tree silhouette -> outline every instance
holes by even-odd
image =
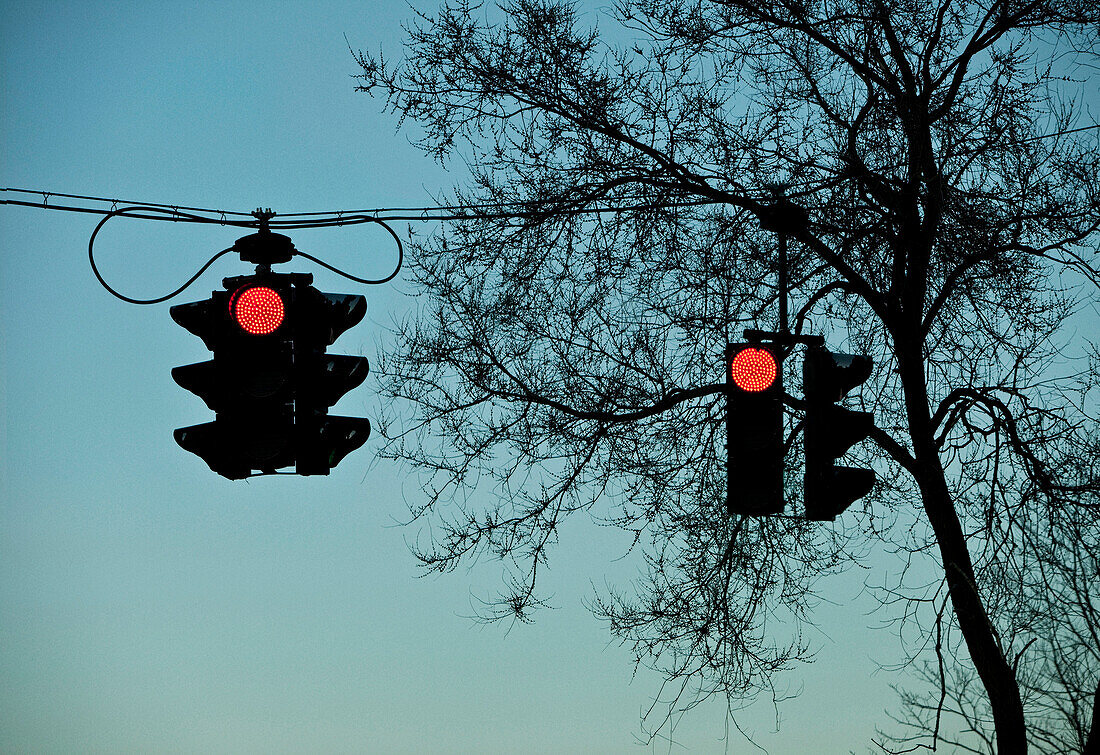
[[[644,580],[600,598],[595,608],[643,662],[665,673],[681,707],[720,694],[734,707],[774,688],[771,680],[811,652],[800,630],[830,574],[892,553],[902,567],[874,582],[885,615],[902,623],[903,657],[926,661],[931,688],[903,687],[898,729],[881,741],[883,750],[933,748],[939,743],[1002,753],[1100,748],[1095,700],[1100,673],[1095,597],[1100,489],[1095,392],[1097,351],[1075,324],[1096,298],[1100,186],[1096,131],[1080,98],[1096,88],[1094,43],[1100,10],[1077,0],[915,3],[898,0],[622,0],[598,19],[558,0],[512,0],[494,8],[451,2],[409,25],[404,58],[395,65],[359,52],[362,90],[384,97],[388,109],[413,124],[418,145],[441,161],[464,160],[471,178],[446,199],[465,208],[463,219],[416,243],[413,270],[424,305],[400,330],[400,348],[383,366],[384,393],[413,411],[409,422],[389,424],[387,453],[426,471],[432,483],[416,515],[430,517],[434,536],[418,555],[438,571],[486,553],[507,563],[511,587],[489,613],[526,619],[540,600],[536,581],[566,516],[580,511],[632,533],[648,564]],[[776,211],[790,201],[805,212],[784,225],[796,332],[825,334],[831,347],[874,357],[876,373],[860,390],[877,428],[854,452],[879,472],[875,489],[831,527],[797,518],[732,518],[725,512],[722,349],[746,328],[776,326]],[[787,361],[788,512],[799,512],[799,382],[794,358]]]

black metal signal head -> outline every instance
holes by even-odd
[[[832,521],[855,501],[869,493],[875,481],[875,472],[870,469],[849,467],[835,464],[852,445],[868,437],[874,429],[874,419],[871,413],[844,408],[836,404],[853,389],[868,380],[873,368],[873,360],[866,356],[830,352],[822,348],[809,348],[803,364],[803,386],[806,405],[804,428],[804,456],[805,460],[804,499],[807,519],[818,521]]]
[[[223,280],[224,291],[214,291],[209,299],[171,307],[171,317],[188,331],[201,337],[214,356],[211,361],[175,368],[171,373],[178,384],[200,396],[216,414],[215,421],[176,430],[176,443],[201,457],[217,473],[234,480],[294,467],[298,475],[328,474],[331,468],[370,437],[370,421],[361,418],[328,416],[328,410],[347,392],[361,384],[370,370],[366,358],[326,354],[326,349],[339,335],[362,320],[366,311],[365,296],[325,293],[313,288],[311,274],[262,272]]]
[[[780,514],[784,508],[783,474],[784,454],[782,395],[782,347],[772,344],[744,343],[727,347],[725,363],[727,408],[726,413],[727,435],[727,510],[732,514],[756,516]]]

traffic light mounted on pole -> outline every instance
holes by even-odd
[[[829,352],[822,348],[813,347],[807,350],[803,366],[803,381],[806,410],[804,429],[805,478],[803,485],[807,519],[829,522],[870,491],[875,479],[874,470],[835,465],[835,461],[857,442],[869,436],[874,426],[873,414],[866,412],[850,410],[836,405],[843,397],[870,377],[873,363],[869,357]]]
[[[727,508],[730,514],[757,516],[780,514],[784,509],[783,480],[784,447],[782,414],[782,351],[780,345],[752,343],[728,346],[726,354],[727,434]]]
[[[214,291],[209,299],[171,307],[170,314],[177,323],[201,338],[214,355],[210,361],[175,368],[171,373],[178,384],[200,396],[216,414],[215,421],[174,431],[177,444],[201,457],[215,472],[230,479],[242,479],[257,473],[268,474],[293,466],[297,475],[325,474],[370,437],[370,422],[364,418],[328,416],[328,409],[347,392],[362,383],[368,372],[367,358],[326,354],[327,349],[339,335],[363,319],[367,303],[362,295],[327,294],[314,289],[310,274],[270,272],[270,263],[288,261],[294,249],[287,237],[262,231],[238,240],[236,247],[244,260],[259,263],[256,274],[224,279],[224,291]]]

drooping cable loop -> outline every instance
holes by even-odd
[[[251,220],[228,220],[221,211],[198,211],[203,212],[219,212],[219,218],[205,217],[201,215],[183,211],[177,207],[167,208],[150,205],[134,205],[123,207],[114,207],[98,222],[89,239],[88,250],[89,264],[96,279],[110,293],[121,300],[134,304],[155,304],[164,302],[183,292],[199,278],[212,264],[226,254],[242,251],[237,244],[219,252],[212,257],[180,287],[165,296],[148,299],[139,299],[122,294],[108,284],[97,266],[94,255],[94,244],[99,233],[108,220],[120,216],[142,219],[164,220],[193,223],[212,223],[267,231],[271,228],[288,229],[302,229],[374,223],[383,227],[394,240],[397,246],[397,262],[392,272],[383,278],[371,279],[358,277],[325,262],[312,255],[293,249],[293,253],[303,257],[345,278],[366,285],[375,285],[387,283],[398,274],[403,264],[403,246],[397,233],[385,221],[366,215],[340,216],[324,219],[279,221],[271,211],[254,211]]]
[[[296,249],[295,254],[311,261],[329,270],[350,280],[366,285],[375,285],[387,283],[397,276],[403,264],[403,246],[397,233],[386,223],[379,219],[368,216],[358,216],[351,218],[342,218],[340,223],[334,223],[330,225],[350,225],[368,222],[374,223],[383,227],[395,241],[398,253],[397,262],[392,272],[383,278],[375,279],[368,279],[357,277],[335,267],[311,255]],[[286,224],[281,226],[281,228],[287,228]]]
[[[121,300],[134,304],[155,304],[164,302],[179,294],[195,282],[215,261],[234,250],[233,246],[223,250],[213,256],[193,275],[181,286],[167,295],[150,299],[139,299],[127,296],[117,291],[106,282],[95,263],[94,252],[95,239],[106,222],[116,216],[127,215],[133,212],[152,213],[160,213],[172,217],[158,217],[154,219],[171,220],[182,220],[192,222],[207,222],[207,220],[194,216],[189,216],[176,210],[165,210],[149,206],[136,205],[112,210],[104,216],[93,231],[89,239],[88,250],[89,262],[93,273],[100,284],[110,293]]]

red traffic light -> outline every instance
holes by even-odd
[[[223,279],[224,291],[213,291],[209,300],[177,305],[169,309],[173,319],[191,333],[198,335],[213,353],[213,360],[172,369],[172,376],[180,386],[198,395],[215,413],[214,421],[175,430],[176,443],[201,458],[214,472],[229,479],[243,479],[258,474],[274,474],[291,466],[298,475],[326,475],[349,453],[361,447],[370,436],[370,422],[363,418],[329,416],[329,408],[350,390],[361,384],[369,371],[366,358],[325,353],[339,335],[363,319],[367,303],[362,295],[322,293],[312,287],[312,274],[266,272]]]
[[[275,290],[267,286],[246,286],[236,291],[230,299],[229,308],[234,319],[243,330],[253,335],[267,335],[278,329],[285,319],[285,306],[281,295]]]
[[[750,343],[729,344],[725,353],[726,385],[727,475],[728,479],[727,510],[733,515],[762,516],[782,514],[785,504],[783,478],[785,446],[784,441],[781,363],[784,355],[781,347],[775,344]]]
[[[775,383],[778,373],[778,367],[775,356],[768,350],[754,347],[746,347],[734,354],[730,362],[731,377],[735,385],[742,390],[751,393],[757,393],[768,389]]]

